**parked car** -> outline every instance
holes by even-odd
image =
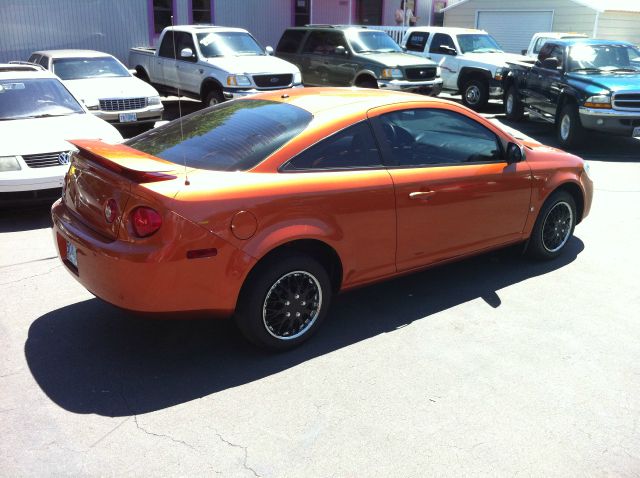
[[[114,57],[106,53],[90,50],[48,50],[33,52],[28,61],[41,65],[59,77],[70,91],[83,102],[90,112],[102,119],[118,126],[136,126],[143,129],[153,127],[155,122],[162,120],[163,106],[157,91],[150,85],[137,78],[120,62]]]
[[[160,37],[160,48],[134,48],[130,50],[129,65],[137,71],[138,77],[153,84],[164,94],[177,94],[199,99],[209,106],[229,99],[242,97],[264,91],[302,86],[301,75],[297,67],[270,54],[274,51],[271,47],[263,48],[248,31],[243,29],[215,26],[186,26],[165,27]]]
[[[503,52],[495,39],[485,31],[457,28],[420,26],[409,28],[405,34],[401,43],[408,53],[429,58],[436,62],[442,70],[443,88],[453,94],[461,93],[463,104],[475,110],[481,110],[491,98],[503,98],[502,85],[503,73],[507,61],[531,61],[525,57]]]
[[[581,158],[532,142],[519,141],[495,124],[459,104],[427,97],[380,90],[313,88],[263,94],[202,110],[115,146],[96,141],[78,141],[62,197],[52,208],[55,243],[60,257],[73,276],[96,296],[125,309],[147,312],[207,311],[219,315],[233,315],[241,331],[250,341],[271,349],[285,349],[298,345],[314,333],[326,315],[335,293],[510,244],[526,243],[529,255],[547,260],[561,255],[577,224],[589,214],[593,186]]]
[[[63,178],[69,167],[70,154],[75,148],[66,140],[70,138],[80,138],[101,139],[107,142],[122,142],[122,137],[114,127],[89,113],[86,109],[65,87],[57,77],[37,66],[9,64],[0,64],[0,202],[4,204],[36,199],[52,199],[59,196]]]
[[[276,49],[276,55],[297,65],[301,70],[305,85],[314,86],[353,86],[423,93],[436,96],[441,92],[442,81],[438,67],[431,61],[415,58],[402,52],[402,50],[389,35],[383,32],[362,27],[319,25],[287,29],[283,34]]]
[[[628,136],[640,137],[640,50],[630,43],[606,40],[577,39],[573,40],[550,40],[543,45],[535,65],[513,63],[505,81],[505,111],[508,118],[514,120],[522,119],[525,111],[537,118],[556,124],[558,139],[564,146],[573,146],[583,143],[587,129]]]
[[[531,58],[537,59],[539,53],[543,45],[550,40],[569,39],[584,38],[588,38],[588,36],[583,34],[578,33],[556,32],[541,32],[533,35],[528,48],[522,51],[522,54]]]

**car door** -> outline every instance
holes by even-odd
[[[435,33],[432,37],[429,47],[429,52],[427,56],[441,67],[441,76],[443,80],[443,88],[457,90],[457,83],[459,66],[459,62],[456,57],[459,51],[450,35],[442,33]]]
[[[176,35],[178,60],[177,63],[177,72],[180,88],[198,95],[200,91],[200,87],[203,79],[204,69],[197,64],[198,60],[199,51],[196,47],[192,33],[182,32],[177,32]],[[185,58],[181,57],[180,53],[184,48],[189,48],[193,53],[192,57]]]
[[[352,60],[353,53],[350,46],[346,40],[344,32],[339,31],[327,32],[326,39],[328,47],[324,63],[320,70],[320,77],[323,85],[330,86],[349,86],[357,73],[358,64]],[[344,53],[341,53],[338,47],[344,48]]]
[[[397,251],[396,262],[398,271],[405,271],[488,248],[521,240],[530,205],[532,180],[530,169],[526,162],[507,164],[504,153],[508,139],[500,137],[490,124],[480,122],[456,106],[433,106],[417,107],[407,104],[400,109],[389,106],[369,111],[387,166],[394,182],[397,213]]]
[[[540,67],[541,77],[538,85],[540,98],[541,98],[540,109],[546,114],[555,117],[562,87],[563,74],[565,62],[564,57],[564,47],[554,44],[549,54],[548,58],[557,58],[559,67],[556,69],[551,69]]]
[[[170,31],[166,31],[163,37],[159,48],[157,57],[151,59],[152,65],[152,79],[156,82],[174,89],[179,89],[178,72],[176,65],[176,59],[179,54],[177,50],[177,40],[180,32]]]
[[[311,31],[307,38],[301,52],[299,69],[300,67],[304,85],[319,86],[323,84],[321,78],[321,72],[325,62],[328,51],[328,47],[326,39],[326,31],[322,30]]]
[[[555,115],[555,107],[551,103],[555,97],[556,101],[560,94],[559,83],[562,77],[563,53],[562,47],[553,43],[547,42],[543,46],[539,54],[538,59],[527,75],[526,74],[524,93],[524,102],[534,109],[545,115]],[[543,62],[549,58],[554,58],[559,59],[560,69],[556,70],[552,70],[544,67]]]

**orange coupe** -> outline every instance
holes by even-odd
[[[228,102],[197,112],[115,146],[97,141],[75,141],[76,148],[61,196],[52,209],[54,239],[63,262],[76,279],[95,295],[119,307],[142,313],[204,311],[220,316],[232,316],[247,339],[265,348],[282,349],[293,347],[312,335],[326,315],[335,293],[515,243],[525,243],[528,254],[545,260],[559,255],[578,224],[589,212],[593,188],[582,158],[535,143],[522,142],[469,109],[447,101],[410,94],[369,90],[328,88],[281,91]]]

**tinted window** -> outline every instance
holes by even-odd
[[[84,112],[77,100],[66,90],[59,80],[50,78],[42,79],[24,79],[14,80],[6,79],[0,80],[0,120],[16,119],[32,117],[63,116]]]
[[[48,69],[49,60],[47,56],[43,56],[39,59],[38,63],[46,69]]]
[[[174,31],[167,31],[164,36],[158,52],[158,55],[162,57],[174,58],[174,54],[173,41],[175,33]],[[177,51],[176,56],[177,58]]]
[[[547,43],[545,43],[542,48],[539,55],[538,61],[541,62],[548,58],[557,58],[559,67],[563,66],[563,48],[558,45]]]
[[[40,61],[41,57],[40,55],[33,54],[29,57],[28,62],[33,63],[37,63]]]
[[[176,50],[177,58],[181,60],[186,61],[196,62],[197,60],[196,50],[194,45],[193,38],[191,34],[186,32],[176,32],[175,35],[176,46]],[[192,53],[191,57],[183,58],[180,53],[185,48],[191,49]]]
[[[53,71],[57,76],[63,80],[110,77],[126,77],[131,75],[122,64],[112,57],[97,57],[95,58],[62,58],[53,60]]]
[[[545,43],[551,39],[547,37],[540,37],[536,42],[533,51],[533,53],[539,53],[541,49],[544,44]]]
[[[495,134],[472,119],[454,112],[437,109],[414,109],[384,114],[381,119],[384,138],[391,151],[392,166],[419,166],[441,164],[452,164],[497,161],[502,159],[500,144]]]
[[[324,55],[334,54],[336,46],[342,46],[347,48],[346,42],[344,36],[341,32],[329,31],[314,31],[309,36],[303,48],[303,53],[310,53]]]
[[[287,171],[296,170],[325,169],[359,168],[381,166],[381,159],[373,135],[367,122],[361,122],[337,133],[304,151],[285,165],[282,169]]]
[[[219,171],[249,170],[302,131],[312,119],[312,115],[305,110],[288,104],[261,100],[241,100],[228,102],[196,112],[182,118],[182,124],[177,120],[129,140],[125,144],[139,150],[177,164],[195,168]]]
[[[433,53],[448,54],[440,50],[440,46],[447,46],[453,48],[455,51],[455,46],[453,40],[449,35],[440,33],[436,33],[434,36],[430,46],[430,52]]]
[[[295,53],[302,41],[306,32],[303,30],[287,30],[283,35],[278,44],[276,50],[277,52],[288,53]]]
[[[429,32],[414,32],[410,34],[406,44],[406,49],[409,51],[423,52],[425,48],[429,36]]]

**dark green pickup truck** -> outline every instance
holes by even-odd
[[[310,25],[305,27],[291,28],[285,31],[276,48],[276,56],[295,64],[301,71],[304,84],[310,86],[354,86],[423,93],[435,96],[441,92],[442,84],[439,68],[433,61],[404,53],[397,43],[384,32],[361,27],[320,25]]]
[[[527,110],[530,115],[556,124],[559,141],[566,146],[575,146],[582,142],[588,129],[620,135],[640,137],[640,51],[630,43],[608,40],[572,39],[568,40],[551,40],[545,43],[534,66],[509,62],[510,71],[504,77],[505,111],[508,118],[519,121]]]

